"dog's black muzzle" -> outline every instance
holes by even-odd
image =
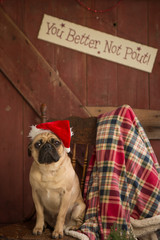
[[[46,142],[40,149],[39,154],[39,156],[38,160],[40,164],[49,164],[53,162],[57,162],[59,159],[60,158],[54,146],[52,145],[48,142]]]

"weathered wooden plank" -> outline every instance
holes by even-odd
[[[80,100],[83,105],[86,105],[86,54],[81,53],[64,47],[56,46],[55,49],[56,55],[55,64],[57,68],[62,79],[75,94]],[[62,16],[61,18],[71,22],[85,26],[85,13],[84,9],[80,7],[76,1],[71,0],[65,1],[67,0],[61,0],[61,6],[56,0],[57,12],[58,16]]]
[[[87,73],[86,71],[87,77],[87,93],[88,99],[87,104],[90,106],[104,106],[113,105],[111,106],[117,105],[117,64],[115,63],[104,60],[91,56],[87,56]],[[87,26],[96,30],[110,34],[117,35],[117,8],[115,8],[110,11],[106,13],[100,14],[93,14],[88,11],[89,16],[87,19]],[[92,8],[101,10],[106,9],[116,2],[115,0],[110,2],[106,1],[93,1],[87,5]]]
[[[4,11],[0,7],[0,44],[2,47],[0,50],[0,67],[4,73],[16,88],[23,96],[26,100],[33,108],[39,115],[40,102],[42,101],[46,102],[49,110],[49,114],[61,117],[69,115],[77,115],[88,116],[87,111],[83,108],[81,103],[59,76],[55,72],[42,56],[27,38],[17,27]],[[64,102],[66,107],[64,109]]]
[[[148,82],[148,74],[144,72],[128,67],[125,67],[121,65],[118,65],[117,77],[118,97],[117,95],[118,101],[118,105],[128,104],[134,108],[149,108],[149,98],[148,93],[149,89]],[[123,0],[119,6],[118,11],[118,36],[129,40],[137,42],[137,48],[139,43],[148,45],[147,38],[147,1],[131,1]]]
[[[138,109],[133,109],[136,115],[140,121],[149,139],[160,139],[160,111],[156,110]],[[91,115],[92,116],[97,116],[103,113],[112,111],[113,110],[117,108],[115,107],[86,107],[88,111]]]
[[[150,108],[155,109],[160,109],[160,29],[159,25],[160,21],[160,1],[156,1],[152,2],[153,1],[148,1],[149,6],[148,7],[149,18],[148,21],[148,27],[149,45],[159,49],[158,53],[157,54],[156,60],[154,65],[152,75],[151,73],[149,77],[150,81],[150,87],[149,91],[150,99]]]
[[[152,147],[159,162],[160,165],[160,153],[159,140],[150,140],[151,144]]]
[[[22,107],[21,97],[8,81],[4,77],[0,72],[0,95],[1,99],[0,112],[1,119],[0,130],[1,139],[0,140],[1,151],[0,164],[0,223],[12,223],[17,221],[21,221],[23,216],[23,124]]]
[[[30,138],[29,140],[28,135],[30,130],[30,126],[41,122],[41,120],[29,105],[22,99],[23,105],[23,171],[22,169],[23,173],[23,220],[28,218],[28,217],[32,216],[33,213],[35,208],[34,207],[32,196],[30,183],[29,182],[29,174],[31,165],[33,161],[33,159],[32,158],[28,156],[28,145],[30,142]]]
[[[14,22],[19,28],[22,28],[23,26],[24,20],[23,22],[23,17],[24,11],[22,11],[22,9],[24,10],[24,0],[16,0],[14,1],[6,0],[4,1],[0,1],[0,4]]]
[[[37,1],[27,0],[23,0],[25,4],[24,7],[23,17],[24,25],[23,23],[23,28],[19,28],[26,34],[24,35],[29,36],[29,38],[32,43],[40,53],[43,57],[50,65],[55,71],[56,72],[55,62],[56,60],[56,56],[55,45],[45,41],[40,40],[37,38],[38,32],[40,28],[41,22],[43,18],[43,14],[45,13],[49,15],[52,15],[57,16],[57,1],[55,0],[47,0],[47,2],[42,0]],[[35,8],[36,10],[36,15],[35,12]],[[34,27],[33,25],[34,22]]]

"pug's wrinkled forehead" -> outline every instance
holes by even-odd
[[[71,130],[69,121],[67,120],[60,120],[58,121],[48,122],[39,124],[34,126],[33,124],[31,127],[31,129],[28,136],[29,137],[30,137],[32,141],[36,136],[42,133],[48,132],[53,133],[63,142],[66,152],[69,153],[70,151],[70,145],[71,137],[73,134],[72,130]]]

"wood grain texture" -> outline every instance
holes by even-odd
[[[153,5],[150,0],[148,9],[149,13],[148,26],[148,33],[149,45],[157,48],[160,50],[160,29],[159,31],[160,16],[159,11],[160,13],[160,3],[159,1],[155,1]],[[150,108],[153,109],[160,109],[160,52],[159,50],[158,52],[153,70],[152,75],[151,73],[149,77],[150,81],[150,87],[149,91],[150,99]]]
[[[73,114],[79,115],[80,114],[86,116],[88,112],[83,108],[82,104],[77,97],[73,94],[71,90],[56,73],[32,44],[27,38],[17,27],[0,7],[0,23],[1,21],[0,30],[1,33],[0,44],[4,47],[0,49],[0,55],[5,57],[0,58],[0,62],[1,68],[3,72],[16,88],[23,96],[26,100],[34,109],[38,114],[40,106],[42,97],[47,104],[50,113],[57,115],[57,111],[63,111],[63,116]],[[61,105],[62,99],[68,107],[64,109],[62,103]],[[20,51],[21,55],[16,53]]]
[[[137,115],[142,123],[147,129],[152,145],[159,160],[160,158],[159,137],[160,133],[159,129],[160,91],[160,13],[160,1],[146,0],[124,0],[115,8],[110,11],[103,13],[93,13],[84,8],[74,0],[63,0],[59,1],[55,0],[2,0],[0,4],[0,92],[1,103],[0,110],[2,124],[0,130],[4,140],[1,144],[1,150],[0,173],[1,182],[5,182],[4,185],[0,185],[2,191],[0,211],[0,222],[6,222],[22,220],[32,211],[32,202],[28,177],[31,161],[27,154],[29,125],[40,123],[40,105],[45,102],[48,108],[47,118],[51,118],[61,119],[70,116],[78,116],[84,118],[93,115],[97,116],[104,111],[109,111],[105,107],[111,106],[115,107],[124,104],[128,104],[137,111]],[[97,30],[153,47],[158,48],[158,52],[152,73],[150,74],[118,64],[107,61],[37,39],[38,33],[42,19],[44,13],[56,17],[63,19]],[[107,1],[105,0],[85,0],[86,5],[94,9],[105,9],[118,0]],[[84,156],[83,149],[78,150],[78,172],[83,162]],[[17,140],[13,142],[10,137],[11,133],[15,134]],[[84,133],[78,131],[73,138]],[[8,153],[6,145],[10,145],[10,150]],[[79,121],[73,124],[78,125]],[[91,157],[92,151],[89,152]],[[12,196],[10,199],[10,192]]]
[[[29,132],[31,128],[29,127],[32,125],[36,125],[36,124],[41,122],[41,120],[35,112],[30,107],[24,100],[23,103],[23,130],[24,128],[23,133],[23,160],[22,158],[23,164],[23,194],[23,220],[24,220],[31,216],[34,212],[34,204],[33,204],[31,188],[29,180],[29,174],[31,165],[33,161],[33,159],[32,158],[28,156],[28,146],[30,142],[30,140],[28,137]]]
[[[118,105],[129,104],[133,108],[144,108],[144,109],[149,107],[149,97],[148,93],[149,89],[148,82],[148,74],[144,72],[120,65],[118,65],[117,78],[118,95],[117,97]],[[137,48],[139,43],[148,45],[147,32],[147,23],[148,19],[147,10],[147,1],[130,1],[124,0],[121,4],[118,9],[118,36],[133,41],[137,42]]]
[[[101,59],[91,56],[87,56],[87,105],[91,106],[94,105],[100,106],[113,105],[113,106],[117,104],[117,79],[117,64]],[[91,14],[90,12],[90,16],[91,17],[87,18],[87,26],[96,30],[110,34],[115,35],[117,34],[117,26],[113,25],[118,22],[117,21],[117,10],[116,8],[104,14]],[[109,3],[105,1],[94,1],[94,5],[90,5],[95,9],[106,9],[111,3]],[[116,1],[112,1],[113,5]]]
[[[19,221],[23,218],[23,137],[22,110],[23,106],[19,95],[12,85],[7,83],[3,75],[0,72],[0,91],[1,101],[0,114],[1,118],[0,131],[1,135],[0,142],[1,149],[0,172],[0,191],[1,195],[0,200],[0,222],[3,223]]]

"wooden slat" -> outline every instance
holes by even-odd
[[[81,182],[81,189],[83,193],[83,191],[84,185],[86,173],[87,164],[88,160],[88,145],[87,143],[86,148],[84,160],[83,166],[83,170]]]
[[[74,143],[73,148],[73,152],[72,163],[74,170],[76,166],[76,143]]]
[[[116,105],[121,105],[126,103],[135,108],[140,108],[144,109],[149,108],[149,94],[148,96],[149,87],[148,74],[142,71],[137,70],[130,67],[128,67],[118,64],[117,67],[117,83],[118,93],[117,100],[118,100]],[[148,38],[147,33],[147,1],[133,1],[123,0],[120,5],[118,9],[118,36],[135,42],[144,44],[148,45],[147,38]]]
[[[87,55],[87,83],[88,81],[87,90],[87,95],[88,99],[87,104],[91,106],[94,105],[100,106],[103,105],[117,105],[117,90],[118,92],[117,83],[117,64],[106,60]],[[87,26],[96,30],[107,33],[113,35],[117,35],[117,27],[113,25],[117,22],[117,9],[115,8],[110,11],[104,14],[91,14],[91,12],[87,11],[88,15],[87,22]],[[110,1],[92,1],[85,3],[89,6],[94,9],[106,9],[115,4],[117,2],[114,0]]]
[[[140,121],[145,130],[146,133],[149,139],[160,139],[160,111],[156,110],[138,109],[133,109],[136,115]],[[97,116],[101,114],[102,113],[109,112],[117,108],[115,107],[86,107],[88,111],[93,116]]]
[[[159,109],[160,109],[160,28],[158,27],[160,22],[160,1],[154,1],[154,4],[152,1],[148,1],[148,15],[150,16],[148,20],[148,41],[149,39],[148,45],[157,48],[158,50],[155,63],[154,65],[152,75],[151,73],[149,77],[150,81],[150,86],[149,90],[150,98],[150,108]]]
[[[40,120],[36,115],[32,108],[22,99],[23,103],[23,169],[20,170],[23,172],[23,220],[27,219],[29,217],[33,216],[34,211],[35,207],[34,207],[31,189],[31,186],[29,180],[29,174],[32,162],[33,162],[33,159],[32,158],[28,156],[28,146],[30,142],[30,139],[26,136],[28,136],[30,130],[30,126],[36,124],[40,122]],[[12,168],[11,171],[13,171]],[[9,209],[6,210],[9,211]],[[22,158],[21,161],[22,163]]]
[[[7,81],[1,73],[0,76],[0,99],[1,97],[0,114],[1,122],[0,129],[1,139],[0,144],[1,148],[0,169],[0,223],[12,223],[17,221],[21,221],[23,217],[23,121],[22,123],[23,115],[23,106],[21,98],[15,89]]]
[[[60,75],[65,82],[66,82],[69,87],[81,101],[82,105],[86,105],[86,54],[81,53],[67,48],[56,45],[56,49],[55,50],[56,56],[55,63],[57,68],[60,73]],[[55,5],[57,6],[57,12],[58,16],[62,16],[62,19],[66,19],[67,21],[71,22],[85,26],[86,22],[86,18],[85,17],[86,11],[83,11],[83,10],[77,3],[72,0],[61,0],[61,4],[60,5],[58,1],[55,1]]]

